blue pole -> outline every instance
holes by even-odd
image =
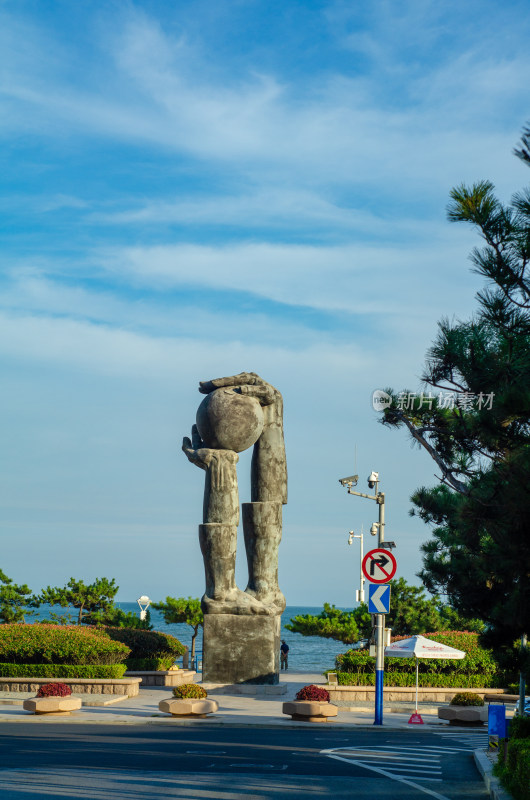
[[[384,620],[385,618],[383,614],[377,614],[376,641],[376,673],[375,696],[375,712],[374,725],[383,725],[383,697],[384,675]]]
[[[375,714],[374,725],[383,725],[383,696],[384,674],[384,670],[376,670],[375,702]]]

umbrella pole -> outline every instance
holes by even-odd
[[[418,711],[418,692],[419,672],[419,662],[417,656],[416,658],[416,705],[416,714]]]

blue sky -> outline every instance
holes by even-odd
[[[284,393],[290,486],[280,558],[280,582],[290,604],[351,606],[358,581],[358,547],[347,548],[347,531],[371,526],[376,504],[346,496],[337,478],[379,469],[387,499],[388,538],[396,539],[399,573],[411,581],[421,565],[419,546],[429,531],[408,513],[410,495],[418,485],[435,483],[436,468],[426,455],[412,449],[404,434],[382,429],[370,404],[371,391],[382,386],[417,387],[425,351],[441,316],[469,316],[481,281],[469,271],[468,253],[478,242],[473,231],[447,223],[444,212],[452,185],[490,178],[505,201],[528,180],[524,168],[511,154],[530,115],[528,8],[524,2],[264,2],[29,2],[0,2],[0,98],[2,247],[0,327],[2,450],[2,570],[35,589],[75,578],[116,577],[122,599],[202,594],[203,574],[196,529],[201,513],[202,475],[180,454],[180,442],[195,419],[198,381],[243,370],[257,371]],[[248,456],[240,460],[241,500],[248,499]],[[245,584],[244,553],[239,553],[238,581]]]

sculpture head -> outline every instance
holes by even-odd
[[[242,452],[252,446],[258,439],[262,432],[264,424],[263,411],[259,402],[256,398],[241,394],[230,388],[220,388],[207,395],[201,403],[197,411],[196,422],[199,433],[206,447],[216,449],[225,449]]]

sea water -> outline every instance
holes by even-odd
[[[349,646],[335,640],[312,636],[306,636],[288,631],[285,627],[294,616],[309,614],[316,615],[321,611],[322,607],[309,607],[287,606],[282,616],[281,638],[289,645],[289,670],[294,671],[320,673],[324,670],[335,668],[335,656],[346,651]],[[150,608],[152,629],[172,634],[191,650],[191,644],[192,628],[185,624],[166,624],[160,612]],[[116,604],[124,611],[130,611],[137,613],[139,609],[137,603],[130,603],[122,602]],[[202,626],[196,640],[196,650],[202,651]]]
[[[335,669],[335,656],[344,652],[349,648],[346,644],[330,639],[313,636],[306,636],[288,631],[285,627],[293,617],[300,615],[315,615],[322,611],[321,607],[287,606],[282,615],[281,637],[289,646],[289,671],[308,672],[321,674],[323,670]],[[166,624],[163,617],[162,613],[150,608],[152,629],[171,634],[191,650],[191,639],[193,631],[189,625],[183,624]],[[116,605],[124,611],[139,614],[139,605],[135,602],[117,602]],[[202,650],[202,626],[196,640],[196,652],[200,654]],[[38,610],[33,619],[45,619],[47,615],[45,605]],[[58,614],[70,612],[75,620],[77,615],[74,609],[53,608]]]

